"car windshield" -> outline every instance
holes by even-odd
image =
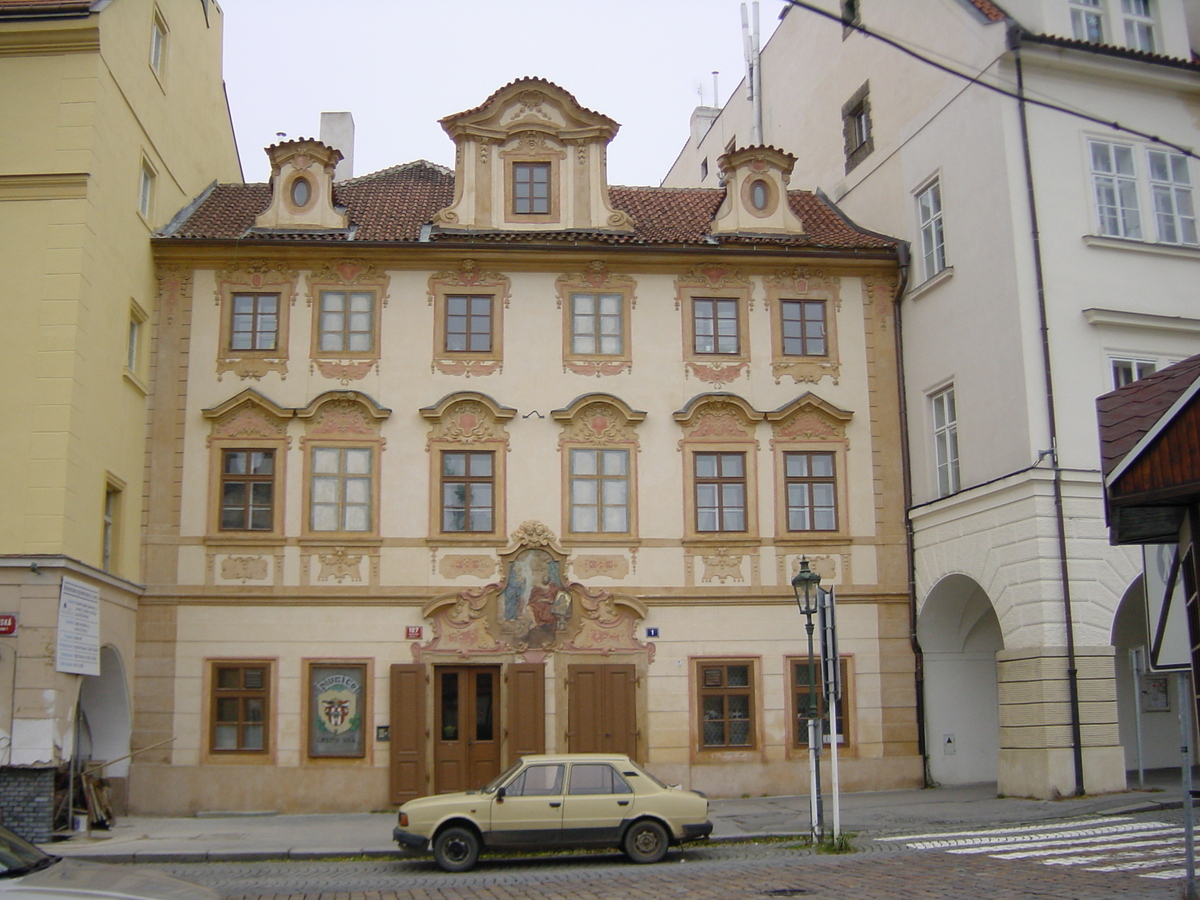
[[[480,793],[492,793],[511,776],[519,769],[522,762],[518,761],[490,781],[480,789]]]
[[[38,868],[44,868],[58,859],[45,853],[37,847],[5,828],[0,827],[0,877],[11,877],[26,873]]]

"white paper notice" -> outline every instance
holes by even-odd
[[[100,608],[98,588],[63,576],[61,588],[57,627],[56,670],[60,672],[96,676],[100,675],[100,639],[99,616]]]

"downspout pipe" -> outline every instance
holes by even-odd
[[[1016,71],[1019,117],[1028,204],[1031,226],[1031,236],[1042,351],[1051,459],[1053,470],[1053,489],[1060,575],[1063,600],[1063,612],[1066,635],[1067,671],[1076,795],[1081,797],[1085,793],[1082,751],[1082,740],[1077,661],[1075,647],[1071,587],[1068,562],[1061,468],[1058,447],[1055,400],[1044,277],[1036,199],[1033,178],[1022,61],[1020,53],[1021,31],[1015,28],[1009,35],[1010,48],[1013,52]]]
[[[909,609],[909,639],[915,662],[914,674],[918,741],[918,751],[921,758],[924,787],[933,786],[929,774],[929,758],[925,719],[926,713],[923,656],[917,633],[917,599],[915,573],[914,531],[910,514],[912,506],[911,469],[911,448],[905,383],[902,303],[909,281],[911,266],[911,253],[909,243],[903,242],[897,248],[900,271],[900,277],[894,301],[895,332],[894,336],[898,378],[900,441],[902,472],[906,562]]]

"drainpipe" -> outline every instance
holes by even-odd
[[[912,507],[910,438],[905,386],[902,315],[902,302],[909,278],[911,254],[908,243],[901,243],[897,248],[900,267],[900,278],[894,300],[895,338],[899,397],[900,441],[904,498],[904,514],[906,565],[907,569],[910,628],[909,640],[915,661],[915,690],[918,737],[918,751],[922,761],[924,787],[933,786],[929,774],[929,759],[925,720],[923,653],[917,634],[917,601],[915,573],[914,531],[909,513]]]
[[[1058,452],[1056,417],[1049,337],[1049,332],[1039,228],[1032,169],[1022,63],[1020,53],[1021,32],[1014,30],[1010,35],[1010,47],[1013,52],[1016,69],[1019,116],[1028,203],[1031,223],[1031,235],[1040,328],[1051,458],[1053,470],[1053,487],[1067,654],[1067,670],[1075,778],[1075,795],[1084,795],[1081,722],[1071,594],[1067,552],[1061,469]]]

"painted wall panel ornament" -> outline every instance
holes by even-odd
[[[737,289],[749,292],[752,286],[749,278],[742,276],[738,270],[716,264],[696,266],[691,268],[675,279],[676,295],[676,309],[681,310],[685,296],[690,289],[714,290],[721,289]],[[748,297],[749,307],[753,308],[753,299]]]
[[[361,380],[374,368],[378,374],[379,365],[378,360],[347,361],[343,362],[321,359],[311,359],[310,364],[310,373],[318,372],[324,377],[337,380],[346,387],[353,381]]]
[[[503,424],[496,420],[491,410],[483,403],[473,400],[462,400],[453,404],[434,425],[427,441],[427,448],[434,442],[447,442],[467,445],[499,442],[507,446],[509,436]]]
[[[457,271],[444,271],[435,273],[429,277],[428,296],[428,305],[434,305],[437,287],[489,289],[488,293],[494,293],[498,301],[502,302],[505,308],[509,306],[511,298],[511,283],[508,277],[498,272],[488,272],[480,269],[476,259],[464,258]]]
[[[386,289],[388,285],[388,275],[377,270],[375,266],[358,258],[340,258],[332,261],[322,268],[312,270],[308,279],[308,287],[307,304],[312,306],[321,287],[339,286],[374,287],[379,289],[378,300],[379,308],[386,307],[389,298]]]
[[[572,570],[575,576],[579,578],[607,577],[615,580],[624,578],[630,573],[630,563],[623,555],[613,555],[575,556],[571,562]]]
[[[441,558],[438,565],[438,572],[444,577],[450,579],[469,576],[479,578],[488,578],[496,573],[496,562],[492,557],[484,555],[449,555]]]
[[[734,381],[744,373],[749,372],[749,363],[745,361],[702,363],[688,361],[685,365],[685,373],[695,377],[699,380],[717,387],[721,387]]]
[[[308,437],[341,437],[346,438],[373,437],[378,433],[374,419],[359,401],[352,396],[328,400],[320,406],[313,416],[308,428]]]
[[[849,450],[849,442],[846,436],[847,425],[853,416],[852,412],[838,407],[809,392],[767,415],[772,427],[772,449],[779,443],[834,441],[842,442]]]
[[[579,411],[572,421],[565,425],[560,436],[559,445],[567,443],[589,444],[603,446],[626,443],[637,444],[637,434],[620,410],[612,404],[601,401],[589,404]]]
[[[251,580],[258,581],[265,580],[268,575],[268,564],[266,558],[261,556],[228,556],[221,560],[221,578],[225,580],[237,580],[244,583]]]
[[[278,439],[286,436],[286,422],[275,417],[268,411],[250,402],[246,402],[218,419],[213,424],[211,433],[208,439],[209,443],[214,439],[246,440],[251,439]]]
[[[728,581],[741,583],[745,580],[742,571],[743,555],[730,553],[727,549],[719,548],[713,554],[700,557],[706,568],[701,580],[704,584],[715,581],[722,584]]]
[[[164,325],[171,325],[184,305],[184,301],[191,301],[193,294],[193,270],[176,265],[162,265],[157,268],[158,293],[160,314]]]
[[[755,423],[747,417],[743,408],[739,405],[721,400],[715,400],[707,403],[692,416],[690,420],[684,424],[684,436],[679,445],[681,449],[684,441],[749,441],[754,440]]]
[[[601,653],[639,651],[652,653],[653,647],[635,640],[637,623],[644,619],[647,610],[635,599],[613,595],[564,578],[570,561],[558,545],[554,533],[541,522],[526,521],[512,534],[513,544],[500,556],[504,581],[436,598],[425,606],[424,615],[432,621],[432,640],[411,646],[416,660],[429,653],[451,653],[462,658],[478,654],[521,654],[527,659],[558,651]]]
[[[796,554],[788,561],[788,571],[784,580],[790,581],[799,570],[801,557],[807,558],[811,570],[821,577],[822,586],[838,585],[847,583],[850,558],[848,553],[836,554],[809,554]]]
[[[343,547],[337,547],[332,553],[316,555],[321,567],[317,577],[318,582],[334,581],[339,584],[348,581],[357,583],[362,581],[361,566],[363,555],[350,553]]]

